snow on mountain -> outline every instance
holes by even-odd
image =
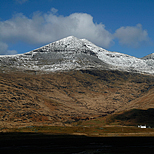
[[[145,60],[152,59],[154,60],[154,53],[150,54],[142,58],[143,59]]]
[[[76,69],[88,69],[92,68],[103,69],[114,69],[125,71],[129,71],[154,74],[154,54],[149,55],[144,57],[141,59],[121,53],[108,51],[102,48],[95,45],[89,41],[85,39],[79,39],[73,36],[68,37],[60,40],[49,44],[24,54],[1,56],[0,57],[0,65],[2,70],[11,69],[17,69],[15,68],[27,70],[46,71],[60,71]]]

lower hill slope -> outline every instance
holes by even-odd
[[[76,71],[63,72],[44,74],[26,73],[20,72],[0,73],[0,121],[1,127],[29,126],[32,125],[63,125],[70,124],[75,121],[92,119],[99,117],[103,117],[107,115],[116,113],[134,108],[141,108],[143,109],[154,108],[153,97],[153,90],[154,80],[153,76],[132,73],[116,71],[98,70],[82,70]]]
[[[141,125],[146,125],[148,127],[154,127],[154,108],[151,108],[146,110],[140,109],[132,109],[128,111],[124,111],[124,112],[112,115],[107,117],[106,119],[106,123],[108,124],[112,124],[115,123],[113,124],[124,125],[129,125],[133,126],[134,124],[134,126]]]

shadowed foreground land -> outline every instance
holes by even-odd
[[[144,152],[153,153],[154,151],[154,138],[152,137],[91,137],[75,135],[55,135],[39,133],[21,133],[17,132],[19,133],[1,133],[0,136],[0,149],[1,153],[41,153],[45,154],[52,153],[76,153],[92,154],[94,153],[98,154],[103,153],[107,154],[124,153],[135,153],[133,154],[140,153],[146,153]]]

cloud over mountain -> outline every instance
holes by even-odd
[[[12,55],[17,54],[17,51],[13,50],[9,50],[8,47],[8,45],[6,43],[0,42],[0,54],[5,55],[5,54],[8,55]]]
[[[119,39],[119,41],[122,45],[126,45],[134,47],[137,47],[144,43],[148,43],[149,41],[149,39],[147,31],[142,29],[142,25],[140,24],[135,25],[137,26],[132,26],[122,27],[116,30],[115,35],[115,37]]]
[[[45,13],[47,14],[42,14],[38,12],[33,14],[32,18],[29,18],[22,14],[17,14],[11,19],[5,21],[1,21],[0,24],[0,41],[7,42],[5,43],[23,41],[27,43],[34,44],[43,44],[51,42],[70,35],[73,35],[80,38],[84,38],[88,39],[96,44],[107,48],[112,42],[113,36],[106,30],[104,25],[102,23],[98,24],[97,24],[93,22],[93,18],[91,15],[84,13],[74,13],[68,16],[65,16],[55,15],[55,11],[57,11],[52,9],[51,12]]]
[[[58,9],[52,8],[48,13],[44,13],[36,12],[30,17],[25,16],[21,13],[16,14],[10,19],[4,21],[0,21],[0,38],[1,46],[5,44],[7,46],[4,51],[1,47],[0,54],[4,54],[13,53],[8,50],[8,45],[6,44],[13,43],[22,42],[30,44],[35,44],[40,45],[49,43],[57,40],[71,35],[75,36],[79,38],[83,38],[87,39],[95,44],[104,48],[107,48],[114,43],[114,37],[118,38],[121,44],[125,45],[129,45],[135,47],[139,46],[139,44],[148,41],[148,34],[146,30],[143,30],[141,24],[139,24],[134,27],[122,27],[116,30],[115,34],[111,34],[108,30],[105,29],[105,25],[101,23],[94,23],[93,18],[90,14],[84,13],[74,13],[68,16],[57,15]],[[23,0],[19,2],[26,2]]]

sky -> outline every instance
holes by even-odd
[[[25,53],[50,43],[69,36],[74,36],[78,38],[84,38],[101,47],[108,50],[123,53],[140,58],[145,56],[154,52],[154,0],[0,0],[0,55],[5,55],[18,54]]]

